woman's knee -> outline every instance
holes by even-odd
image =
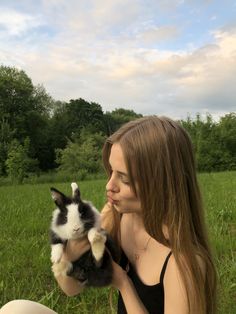
[[[21,300],[14,300],[12,301],[11,301],[5,304],[0,310],[0,314],[7,314],[14,313],[21,303]]]
[[[31,313],[38,314],[56,314],[56,312],[55,312],[41,304],[32,301],[24,300],[13,300],[4,305],[0,310],[0,314],[33,314]]]

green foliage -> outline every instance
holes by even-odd
[[[7,158],[7,154],[9,147],[10,143],[12,140],[14,135],[14,131],[12,131],[8,122],[3,118],[1,122],[0,123],[0,176],[2,176],[6,174],[6,171],[5,162]]]
[[[54,112],[52,119],[53,128],[57,129],[57,134],[54,134],[56,138],[59,141],[67,139],[71,139],[73,134],[78,133],[84,128],[88,129],[92,132],[100,132],[104,133],[105,128],[104,123],[103,113],[102,109],[100,105],[95,103],[90,103],[80,98],[81,99],[72,100],[68,103],[57,103]],[[57,146],[61,148],[63,147]]]
[[[101,150],[105,135],[110,135],[126,122],[136,119],[142,116],[131,110],[120,108],[104,114],[102,108],[99,104],[81,99],[73,99],[68,102],[54,101],[42,85],[33,86],[32,82],[25,72],[14,67],[0,66],[0,176],[6,176],[6,163],[11,141],[16,140],[23,146],[25,139],[29,137],[30,141],[27,153],[28,158],[37,159],[40,170],[46,172],[55,169],[59,163],[60,171],[80,173],[80,177],[84,178],[93,172],[101,170]],[[188,119],[180,122],[189,133],[195,148],[197,163],[199,171],[211,171],[232,170],[236,169],[236,113],[229,113],[220,119],[217,124],[209,114],[203,120],[199,114],[195,119]],[[37,170],[33,166],[32,171]]]
[[[1,139],[4,143],[4,145],[0,147],[0,164],[1,174],[5,174],[5,169],[3,165],[5,164],[6,158],[7,147],[12,139],[16,139],[22,144],[27,136],[30,140],[29,154],[33,158],[40,160],[40,167],[45,170],[45,162],[51,161],[49,167],[52,167],[52,157],[54,149],[47,143],[50,143],[49,122],[49,118],[53,105],[53,100],[46,92],[43,86],[39,85],[34,87],[31,80],[24,71],[12,67],[0,66],[0,117],[1,129],[5,130],[1,134]],[[44,154],[46,150],[48,157],[47,159]],[[9,140],[9,134],[11,135]]]
[[[24,179],[30,171],[34,170],[35,169],[37,165],[37,161],[28,157],[29,143],[29,139],[27,138],[22,146],[17,140],[13,140],[10,146],[6,162],[6,165],[7,173],[13,182],[20,183],[22,183]]]
[[[16,131],[15,135],[18,139],[23,136],[26,136],[27,133],[26,128],[26,116],[27,112],[31,110],[33,87],[31,80],[24,71],[13,68],[1,66],[0,69],[0,116],[8,121],[11,129]]]
[[[87,174],[92,173],[96,173],[101,171],[101,146],[105,139],[102,133],[91,133],[88,129],[83,129],[79,135],[74,135],[74,141],[69,141],[65,149],[57,149],[57,162],[60,166],[59,167],[59,171],[63,171],[71,173],[76,173],[81,180],[86,178]]]
[[[120,126],[132,120],[142,117],[142,115],[140,114],[135,113],[133,110],[129,110],[121,108],[117,109],[116,109],[111,112],[106,112],[106,114],[104,115],[106,127],[106,133],[108,136],[115,132]]]
[[[223,118],[222,116],[219,123],[220,127],[220,131],[221,145],[223,151],[227,152],[227,158],[228,156],[227,163],[230,169],[236,169],[236,113],[229,113],[231,114],[226,114]]]
[[[207,115],[205,121],[201,117],[199,113],[193,121],[189,116],[186,121],[181,120],[181,123],[188,132],[190,136],[194,146],[196,157],[198,169],[200,171],[215,171],[232,170],[236,170],[236,113],[231,113],[223,117],[222,117],[218,123],[214,122],[211,115]]]

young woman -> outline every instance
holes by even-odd
[[[103,151],[103,159],[109,178],[106,188],[108,202],[103,211],[103,225],[120,245],[121,249],[120,265],[113,263],[114,272],[112,285],[119,290],[118,313],[140,314],[145,313],[168,314],[215,314],[216,276],[208,241],[205,225],[201,198],[197,181],[192,145],[188,135],[180,125],[172,120],[164,117],[151,116],[138,119],[124,125],[106,141]],[[75,295],[83,289],[71,278],[62,278],[56,278],[63,290],[69,295]],[[81,250],[81,244],[71,240],[63,257],[70,260],[75,258]],[[10,312],[2,310],[1,314]],[[37,312],[33,313],[51,313],[49,312]]]

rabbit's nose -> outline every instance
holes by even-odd
[[[73,230],[74,231],[76,232],[79,231],[80,227],[74,227]]]

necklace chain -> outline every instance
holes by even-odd
[[[151,236],[149,236],[145,245],[143,248],[137,248],[136,246],[136,249],[142,251],[146,251],[150,240],[151,238]]]
[[[134,237],[135,249],[136,251],[140,251],[145,252],[147,250],[149,243],[151,239],[151,236],[149,236],[145,245],[143,248],[139,248],[137,247],[135,238]],[[133,255],[134,253],[134,258],[136,262],[140,257],[141,253],[134,252]],[[134,224],[133,226],[133,233],[134,231]]]

